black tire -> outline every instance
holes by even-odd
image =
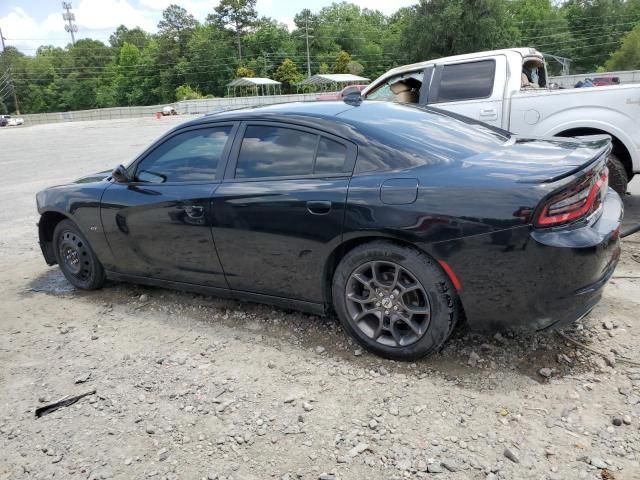
[[[71,284],[80,289],[87,290],[93,290],[101,288],[105,281],[105,274],[104,269],[87,240],[74,223],[69,220],[62,220],[55,227],[53,237],[53,246],[57,262],[63,274]]]
[[[404,361],[416,360],[438,351],[449,337],[461,315],[459,298],[448,277],[429,256],[415,249],[384,241],[376,241],[356,247],[346,254],[339,264],[334,274],[332,288],[334,308],[345,330],[360,344],[369,351],[386,358]],[[427,310],[428,314],[411,314]]]
[[[629,180],[626,169],[623,164],[615,154],[610,153],[607,159],[607,165],[609,169],[609,186],[612,188],[623,198],[626,194]]]

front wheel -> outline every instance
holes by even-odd
[[[332,291],[335,309],[345,330],[364,347],[372,352],[387,358],[408,361],[420,358],[437,351],[448,338],[460,316],[459,299],[448,277],[432,259],[418,250],[388,242],[377,241],[357,247],[345,255],[334,274]]]
[[[105,280],[105,273],[102,265],[93,251],[89,243],[74,223],[69,220],[63,220],[55,227],[53,238],[54,250],[57,262],[62,272],[69,282],[79,289],[92,290],[101,288]]]

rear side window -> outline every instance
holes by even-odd
[[[347,148],[342,144],[323,137],[321,137],[319,142],[317,155],[315,164],[314,173],[319,174],[330,174],[343,172],[347,155]]]
[[[251,125],[246,128],[239,154],[234,178],[252,178],[332,174],[344,172],[347,150],[344,145],[317,134],[289,128],[272,126]]]
[[[444,66],[438,90],[438,95],[435,103],[487,98],[491,96],[493,89],[495,73],[495,60],[484,60],[482,61],[464,63]]]

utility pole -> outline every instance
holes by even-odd
[[[310,60],[309,42],[308,25],[309,13],[311,13],[307,10],[305,17],[305,32],[306,44],[307,66],[307,75],[309,79],[311,77]]]
[[[7,74],[8,78],[7,81],[10,88],[12,92],[13,99],[16,112],[17,115],[20,115],[20,111],[15,86],[12,79],[10,65],[7,68]],[[5,51],[5,42],[6,38],[2,35],[2,30],[0,27],[0,42],[2,46],[2,53],[6,52]]]
[[[78,26],[74,23],[75,19],[75,14],[71,12],[72,6],[71,2],[66,2],[62,1],[62,8],[67,11],[62,14],[62,18],[68,23],[65,26],[65,31],[70,32],[72,40],[72,44],[75,45],[75,37],[74,33],[78,32]]]

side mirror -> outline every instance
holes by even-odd
[[[111,175],[114,181],[118,183],[127,183],[131,181],[131,180],[127,172],[125,167],[123,165],[119,165],[112,171]]]
[[[354,106],[357,106],[361,104],[363,100],[360,91],[354,91],[356,92],[351,92],[346,95],[345,95],[343,99],[344,103]]]

